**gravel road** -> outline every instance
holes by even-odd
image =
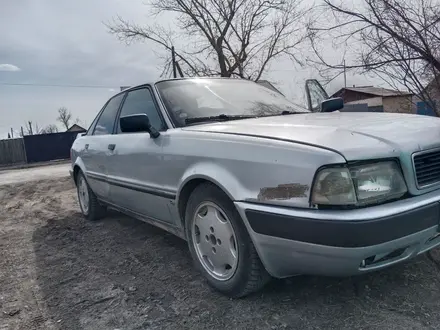
[[[93,223],[85,221],[78,211],[74,186],[68,177],[61,175],[52,179],[42,179],[29,174],[33,170],[20,170],[21,174],[12,177],[31,177],[34,181],[23,180],[7,181],[3,172],[0,176],[0,230],[0,330],[13,329],[107,329],[288,329],[440,329],[440,276],[439,271],[440,251],[432,252],[433,260],[424,255],[407,264],[397,266],[388,270],[360,277],[339,279],[305,276],[271,282],[262,292],[240,300],[230,300],[211,290],[193,268],[185,242],[159,229],[113,212],[104,220]]]
[[[61,164],[47,166],[35,167],[24,169],[4,170],[0,171],[0,184],[11,184],[32,181],[46,179],[52,179],[57,178],[64,177],[69,175],[70,164]]]

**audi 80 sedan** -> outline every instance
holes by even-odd
[[[112,97],[101,110],[87,132],[74,141],[71,151],[71,174],[76,184],[80,208],[85,218],[95,220],[102,218],[109,207],[162,228],[186,240],[196,266],[214,288],[231,297],[242,297],[263,287],[271,277],[282,278],[300,274],[332,276],[351,276],[385,268],[412,258],[439,245],[440,185],[440,120],[417,115],[378,113],[352,113],[335,111],[343,107],[341,99],[318,100],[310,87],[308,98],[314,105],[310,110],[294,104],[280,94],[256,83],[238,79],[193,78],[165,80],[128,89]]]

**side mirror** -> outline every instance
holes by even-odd
[[[148,132],[152,138],[157,138],[160,134],[151,124],[149,119],[146,114],[134,114],[131,115],[120,117],[120,125],[121,131],[125,133],[144,132]]]
[[[331,112],[339,110],[343,108],[344,107],[344,103],[342,98],[338,97],[337,98],[333,98],[325,100],[321,103],[321,112]]]

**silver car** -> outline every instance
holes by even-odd
[[[186,239],[196,265],[214,288],[231,297],[241,297],[262,288],[271,277],[282,278],[300,274],[335,276],[350,276],[384,268],[414,257],[439,245],[440,185],[440,119],[424,116],[380,113],[354,113],[334,111],[343,107],[339,99],[321,100],[309,89],[308,101],[314,113],[291,102],[280,94],[250,81],[235,79],[203,79],[164,80],[127,89],[114,96],[105,104],[86,133],[75,140],[71,152],[72,165],[71,174],[77,187],[80,207],[85,217],[90,220],[102,219],[108,206],[157,226]]]

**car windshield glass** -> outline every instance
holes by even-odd
[[[221,118],[242,116],[244,118],[280,115],[288,113],[307,113],[309,111],[293,103],[277,92],[253,82],[239,79],[184,79],[182,80],[173,80],[160,82],[156,84],[160,95],[166,107],[178,126],[184,126],[190,123],[199,122],[191,119],[198,118],[205,118],[209,121],[216,116],[225,116]]]

